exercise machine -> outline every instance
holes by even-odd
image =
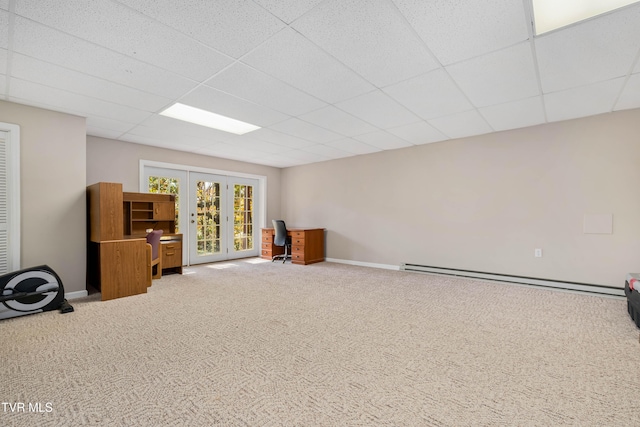
[[[0,319],[4,319],[58,309],[63,313],[73,312],[73,308],[64,297],[64,288],[61,280],[54,270],[46,265],[39,266],[16,271],[0,276]]]

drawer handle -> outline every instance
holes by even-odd
[[[174,246],[172,245],[165,245],[165,248],[168,249],[174,249]]]
[[[164,254],[167,256],[171,256],[175,255],[175,252],[168,252]]]

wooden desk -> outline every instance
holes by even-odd
[[[324,261],[324,229],[309,229],[293,228],[287,230],[288,235],[292,237],[291,257],[292,263],[305,265]],[[275,231],[273,228],[262,228],[262,242],[261,257],[265,259],[271,259],[275,255],[284,254],[284,247],[275,246],[273,242]]]
[[[161,241],[163,270],[182,272],[182,234],[175,234],[175,196],[162,194],[132,193],[123,193],[122,184],[100,182],[87,187],[88,243],[87,266],[87,284],[101,291],[103,301],[147,292],[148,280],[148,261],[146,237],[146,228],[162,229],[164,234]]]
[[[135,239],[108,240],[97,242],[88,242],[88,263],[87,280],[89,284],[101,292],[102,301],[135,295],[147,292],[147,248],[146,239]]]

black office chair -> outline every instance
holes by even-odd
[[[291,259],[291,237],[287,235],[287,231],[285,223],[283,220],[272,220],[273,225],[275,232],[274,241],[274,245],[285,248],[284,254],[274,255],[272,258],[272,262],[277,259],[283,258],[282,259],[285,263],[287,258]]]

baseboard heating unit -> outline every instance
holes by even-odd
[[[400,270],[406,271],[437,274],[480,279],[541,287],[581,292],[597,295],[623,297],[625,296],[623,288],[619,288],[593,284],[553,280],[503,274],[438,267],[406,263],[400,265]]]

